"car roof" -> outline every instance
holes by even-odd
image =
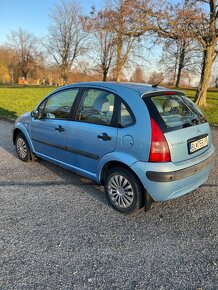
[[[124,82],[119,83],[113,82],[80,82],[82,83],[77,83],[65,86],[63,87],[66,88],[70,88],[78,86],[81,87],[92,87],[108,89],[115,91],[119,94],[124,88],[128,89],[133,90],[139,94],[141,97],[143,94],[164,91],[172,91],[179,92],[174,90],[158,86],[153,86],[149,84],[138,83]]]

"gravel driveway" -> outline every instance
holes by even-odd
[[[218,171],[214,169],[207,183],[193,193],[170,202],[158,203],[146,214],[143,210],[133,215],[125,216],[112,209],[108,203],[102,188],[87,180],[58,167],[43,161],[32,163],[25,163],[17,159],[11,139],[11,130],[13,125],[4,121],[0,121],[0,289],[50,289],[54,290],[63,289],[192,289],[218,289]],[[214,144],[218,150],[218,130],[213,129]]]

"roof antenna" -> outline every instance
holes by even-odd
[[[152,87],[155,88],[164,80],[164,78],[160,80],[157,84],[153,84]]]

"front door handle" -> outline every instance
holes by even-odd
[[[55,130],[59,132],[62,132],[66,130],[60,125],[56,127],[55,126]]]
[[[97,137],[102,140],[104,141],[108,141],[112,139],[110,135],[109,137],[107,133],[102,133],[102,135],[98,135]]]

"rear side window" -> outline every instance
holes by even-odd
[[[134,121],[133,116],[130,111],[123,102],[122,104],[121,102],[120,118],[120,126],[122,127],[126,127],[130,126],[134,124]]]
[[[174,128],[176,127],[183,128],[195,125],[202,123],[206,121],[203,115],[196,105],[187,98],[181,95],[162,95],[160,96],[155,96],[151,97],[151,100],[159,114],[165,125],[169,128]]]

